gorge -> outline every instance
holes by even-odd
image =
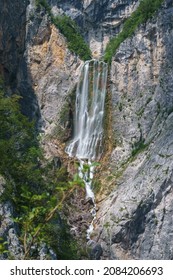
[[[83,0],[11,1],[0,1],[0,77],[1,122],[0,143],[1,160],[0,167],[0,192],[2,196],[0,203],[0,258],[33,259],[173,259],[172,219],[173,207],[173,172],[173,136],[172,132],[173,104],[173,4],[172,0],[152,1],[154,9],[150,17],[151,1],[145,0]],[[18,95],[22,114],[35,122],[34,131],[18,111],[18,100],[14,95]],[[88,227],[93,225],[94,218],[94,231],[89,233],[88,238],[93,241],[87,246],[86,233]],[[76,33],[75,41],[68,41],[68,35],[64,33],[64,25],[71,35]],[[131,29],[123,29],[128,17],[134,24]],[[85,180],[88,195],[92,200],[87,198],[79,177]],[[106,52],[113,50],[107,65],[104,61]],[[147,15],[145,22],[138,11],[142,6],[143,15]],[[3,106],[11,113],[9,121]],[[89,213],[93,208],[98,214],[93,216]],[[44,158],[40,154],[38,147],[42,146]],[[81,57],[87,53],[86,61]],[[93,166],[98,160],[101,165]],[[31,242],[31,235],[37,237]],[[84,52],[74,53],[83,48]],[[112,45],[107,49],[109,40]],[[74,177],[78,171],[80,176]],[[80,168],[77,161],[81,162]],[[10,154],[8,147],[12,149]],[[25,233],[28,238],[24,239]]]

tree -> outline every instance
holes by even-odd
[[[65,200],[74,189],[76,184],[71,185],[68,181],[68,175],[65,168],[58,169],[52,168],[52,165],[45,160],[37,138],[37,132],[35,128],[34,122],[30,122],[21,112],[19,103],[20,97],[16,95],[10,96],[6,96],[4,87],[1,81],[0,88],[0,153],[1,157],[0,164],[0,174],[4,176],[7,183],[3,194],[0,201],[10,200],[14,207],[15,211],[14,221],[18,225],[20,233],[19,238],[24,251],[23,258],[26,259],[39,258],[39,250],[43,242],[48,247],[56,244],[53,242],[55,235],[48,236],[49,232],[55,233],[55,228],[58,229],[62,243],[65,247],[67,240],[63,239],[69,237],[68,241],[71,245],[75,243],[70,234],[66,222],[61,219],[61,224],[58,223],[58,218],[59,212]],[[60,259],[64,257],[61,245],[61,251],[57,244],[57,247],[52,248]],[[76,254],[75,246],[69,246],[67,254],[70,258]],[[2,243],[0,247],[1,252],[5,252],[6,243]],[[67,233],[63,238],[62,231]],[[34,253],[30,250],[34,246]]]

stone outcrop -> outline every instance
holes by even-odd
[[[30,73],[28,69],[27,62],[25,59],[24,54],[26,47],[26,25],[27,19],[26,12],[26,8],[30,2],[28,0],[22,1],[12,1],[8,0],[6,1],[1,1],[0,6],[1,13],[0,22],[0,73],[4,78],[9,95],[10,94],[16,93],[21,95],[22,97],[21,101],[23,113],[30,118],[35,118],[37,121],[40,117],[40,114],[37,99],[32,86],[32,83],[30,83]]]
[[[140,27],[132,38],[128,39],[121,45],[112,61],[111,74],[113,111],[112,124],[114,139],[116,146],[112,152],[109,173],[114,179],[114,189],[104,202],[100,202],[97,225],[98,240],[104,249],[103,258],[110,259],[173,259],[172,219],[173,187],[173,136],[172,132],[173,126],[173,55],[172,51],[173,33],[172,16],[173,12],[172,1],[166,1],[164,6],[156,17]]]
[[[51,134],[55,128],[60,118],[60,111],[62,110],[67,98],[72,91],[76,83],[82,62],[67,49],[67,44],[65,39],[51,23],[44,9],[36,7],[35,0],[21,2],[20,1],[1,3],[0,6],[2,12],[2,16],[0,20],[0,74],[4,77],[9,93],[19,93],[22,97],[21,101],[23,113],[30,117],[36,119],[40,130],[46,134]],[[59,124],[60,130],[65,130],[67,124]],[[9,12],[13,10],[13,14]]]
[[[118,34],[125,19],[134,11],[137,6],[139,2],[138,0],[85,0],[81,1],[75,0],[67,0],[64,4],[64,0],[57,1],[55,0],[47,1],[52,5],[52,10],[55,15],[64,14],[64,13],[74,19],[78,24],[84,37],[89,44],[91,50],[94,57],[100,57],[105,49],[106,45],[111,37]]]
[[[19,231],[14,221],[14,210],[12,205],[13,204],[8,201],[4,202],[6,203],[0,203],[0,233],[1,243],[4,243],[4,253],[0,255],[0,260],[5,259],[6,255],[5,251],[8,250],[10,253],[11,258],[17,257],[15,258],[20,259],[23,253],[23,251],[19,241],[18,236]],[[0,195],[2,195],[4,191],[6,183],[3,177],[0,176]],[[8,248],[5,242],[7,241],[8,243]]]
[[[70,126],[68,116],[70,116],[70,101],[67,100],[69,96],[72,92],[78,79],[82,62],[73,54],[68,50],[65,38],[61,35],[56,27],[52,25],[44,9],[36,8],[35,1],[31,0],[27,8],[26,43],[25,57],[28,69],[30,73],[30,81],[33,87],[33,89],[37,98],[39,109],[41,116],[39,120],[39,125],[44,136],[51,135],[51,137],[58,138],[60,134],[66,133],[65,139],[68,139],[69,135],[67,131]],[[45,149],[48,157],[54,154],[53,156],[58,155],[55,142],[49,142],[48,137],[44,143],[46,145]]]

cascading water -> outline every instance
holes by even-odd
[[[92,60],[85,63],[82,69],[76,92],[75,112],[74,123],[74,135],[72,140],[68,146],[67,145],[66,151],[70,157],[78,157],[80,164],[79,171],[79,175],[83,180],[85,184],[86,194],[86,198],[91,198],[93,203],[93,207],[92,212],[93,220],[87,232],[87,239],[90,239],[90,235],[93,229],[93,224],[96,214],[96,207],[94,199],[94,194],[92,190],[92,182],[94,170],[94,166],[91,162],[100,158],[103,150],[102,140],[103,132],[103,126],[104,108],[106,92],[107,72],[107,64],[101,61]],[[86,162],[88,167],[85,172],[84,165]]]

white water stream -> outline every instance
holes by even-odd
[[[78,157],[80,164],[79,171],[79,175],[83,180],[85,184],[86,194],[86,198],[91,198],[93,203],[93,207],[92,212],[93,220],[87,232],[87,239],[90,240],[90,235],[93,230],[93,225],[96,214],[96,207],[94,199],[94,194],[92,188],[92,182],[94,171],[94,166],[92,162],[99,159],[102,153],[103,149],[102,141],[103,135],[103,128],[104,108],[106,92],[107,72],[107,64],[101,61],[93,60],[89,61],[86,61],[82,69],[77,87],[76,94],[75,110],[74,125],[74,133],[73,138],[69,145],[67,146],[66,151],[71,157]],[[86,163],[88,167],[86,172],[84,166]]]

